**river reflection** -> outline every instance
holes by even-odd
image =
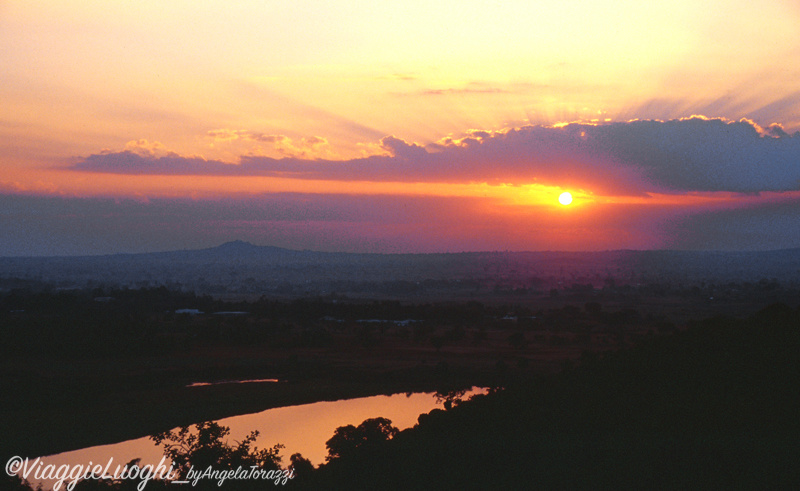
[[[246,380],[235,380],[231,381],[211,382],[195,382],[185,386],[189,388],[194,387],[199,387],[217,385],[232,384],[255,383],[277,383],[281,381],[278,379],[250,379]]]
[[[284,467],[288,464],[290,455],[299,452],[315,465],[322,464],[327,453],[325,442],[332,437],[336,428],[350,424],[357,425],[369,418],[383,417],[391,420],[393,425],[402,430],[415,425],[419,415],[442,405],[436,401],[435,393],[396,394],[389,396],[376,396],[336,401],[328,401],[270,409],[261,412],[225,418],[217,421],[220,425],[230,427],[229,443],[242,440],[254,429],[260,432],[255,444],[259,448],[268,448],[279,442],[286,446],[281,451]],[[112,470],[118,465],[123,465],[136,458],[141,458],[141,465],[158,464],[163,455],[161,448],[156,446],[149,437],[114,444],[98,446],[47,456],[42,459],[45,465],[86,465],[90,463],[106,465],[113,457]],[[474,388],[466,393],[464,399],[474,394],[486,393],[486,389]]]

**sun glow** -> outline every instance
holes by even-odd
[[[558,200],[560,204],[566,206],[571,204],[573,200],[572,194],[568,192],[564,192],[559,195]]]

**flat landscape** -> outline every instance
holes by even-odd
[[[609,275],[592,284],[590,274],[569,273],[587,282],[567,284],[561,279],[502,275],[476,278],[468,285],[422,279],[406,292],[397,290],[388,298],[347,293],[277,295],[273,290],[259,296],[250,291],[198,294],[186,288],[170,288],[166,284],[135,287],[89,278],[85,285],[56,286],[43,278],[5,277],[0,302],[2,391],[7,395],[0,406],[4,453],[10,455],[39,456],[142,437],[178,427],[271,408],[320,401],[399,392],[434,391],[444,394],[474,386],[509,390],[534,386],[592,366],[601,360],[701,329],[703,324],[738,323],[776,305],[795,311],[800,300],[797,284],[771,278],[718,282],[688,279],[688,275],[700,275],[689,265],[653,283],[630,282],[630,275],[617,279]],[[277,383],[221,384],[217,382],[276,378]],[[313,479],[328,479],[326,471],[319,470]],[[396,289],[397,280],[382,279]]]

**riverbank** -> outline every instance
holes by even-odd
[[[3,403],[0,413],[0,431],[3,436],[2,450],[4,454],[34,457],[138,438],[184,425],[293,405],[379,395],[414,392],[432,392],[470,386],[487,382],[492,378],[468,373],[443,372],[435,367],[422,367],[412,370],[389,370],[371,373],[334,370],[327,376],[298,377],[274,383],[236,383],[189,387],[185,385],[186,374],[173,374],[166,378],[155,373],[141,374],[135,382],[124,377],[114,378],[87,374],[83,377],[68,380],[55,374],[45,382],[39,379],[36,394],[17,393]],[[247,377],[260,377],[262,372],[255,370]]]

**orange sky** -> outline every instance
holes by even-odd
[[[294,221],[248,236],[255,241],[327,248],[317,237],[334,230],[343,239],[330,248],[379,251],[397,248],[391,241],[412,231],[416,241],[404,239],[403,250],[572,248],[576,249],[670,247],[696,243],[674,236],[683,217],[745,209],[750,213],[797,200],[798,137],[791,136],[800,128],[800,45],[796,42],[800,10],[795,1],[683,1],[658,4],[635,2],[482,2],[324,3],[308,1],[26,2],[11,0],[0,5],[0,192],[13,202],[15,196],[72,199],[246,200],[283,193],[303,194],[315,209],[335,196],[395,196],[410,202],[468,199],[474,206],[455,215],[436,210],[404,227],[378,215],[363,223],[353,211],[347,225],[305,223],[307,243]],[[180,243],[179,238],[87,249],[90,238],[64,237],[67,251],[109,252],[158,248]],[[45,219],[15,209],[0,216],[4,233],[18,236],[22,217],[33,228],[58,219],[56,209]],[[0,241],[0,255],[37,248],[31,241],[52,240],[30,229],[26,239]],[[742,244],[747,248],[788,246],[796,239],[779,230],[775,238]],[[575,194],[574,204],[563,208],[556,199],[564,189]],[[224,238],[210,236],[187,238],[186,248]],[[449,242],[435,233],[446,225],[461,240]],[[527,215],[535,232],[521,233],[522,216]],[[636,125],[647,120],[665,123],[659,126]],[[332,198],[324,206],[341,206]]]

